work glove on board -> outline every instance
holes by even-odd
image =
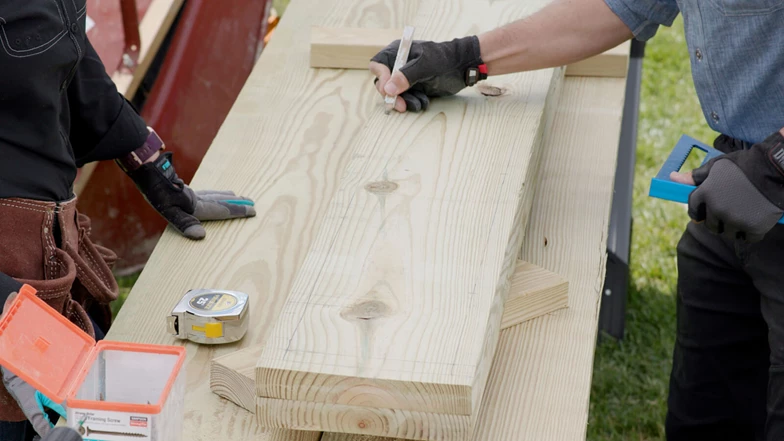
[[[440,97],[453,95],[487,77],[486,67],[481,59],[479,41],[475,35],[446,42],[414,41],[410,49],[408,62],[399,70],[410,83],[410,88],[402,93],[396,92],[405,102],[407,110],[416,111],[428,109],[431,97]],[[386,66],[390,71],[393,69],[400,42],[397,40],[375,55],[371,60]]]
[[[147,201],[178,231],[187,238],[197,240],[202,239],[207,235],[201,221],[223,220],[252,217],[256,215],[253,200],[238,196],[232,191],[194,191],[178,177],[172,162],[172,154],[168,152],[162,154],[153,162],[143,164],[132,170],[119,161],[117,162],[134,182]]]
[[[775,226],[784,213],[784,137],[778,131],[760,143],[754,144],[750,149],[732,152],[713,159],[691,173],[698,188],[690,194],[688,212],[693,221],[704,222],[709,231],[727,236],[732,239],[740,239],[750,242],[758,242]]]

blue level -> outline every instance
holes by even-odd
[[[679,171],[694,148],[706,152],[706,156],[702,163],[703,164],[716,157],[722,155],[721,152],[684,134],[674,148],[657,175],[652,179],[649,194],[649,196],[666,200],[687,204],[690,193],[697,187],[675,182],[670,179],[670,173]],[[778,223],[784,224],[784,216]]]

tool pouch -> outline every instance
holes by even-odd
[[[118,297],[118,286],[110,269],[116,260],[116,255],[106,248],[93,244],[90,239],[90,220],[76,211],[76,198],[62,203],[46,202],[15,198],[0,200],[0,271],[35,288],[40,298],[94,338],[95,332],[90,317],[105,332],[111,324],[111,312],[109,303]],[[22,421],[26,418],[5,388],[0,388],[0,421]]]

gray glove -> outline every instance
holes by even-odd
[[[37,390],[3,367],[1,367],[3,383],[10,394],[16,400],[26,417],[30,422],[37,433],[42,437],[49,440],[46,436],[52,429],[51,424],[48,418],[43,412],[43,410],[36,395]]]
[[[704,221],[707,228],[714,233],[722,234],[732,239],[740,239],[749,242],[758,242],[775,226],[784,213],[784,137],[777,131],[764,141],[754,145],[749,149],[734,152],[717,157],[692,172],[692,176],[698,188],[692,192],[689,198],[689,216],[696,221]]]
[[[70,428],[59,427],[51,430],[41,441],[82,441],[82,437],[79,433],[74,430]]]
[[[414,41],[411,47],[408,61],[400,70],[411,86],[407,91],[399,95],[406,103],[407,110],[417,111],[428,109],[430,97],[442,97],[456,94],[466,87],[472,86],[478,81],[487,77],[485,69],[479,67],[484,65],[480,55],[479,40],[475,35],[446,42]],[[372,58],[371,61],[385,65],[392,71],[399,47],[399,40],[392,43]]]
[[[137,169],[128,173],[149,203],[174,227],[186,237],[196,240],[204,239],[206,232],[200,221],[224,220],[256,216],[253,200],[237,196],[231,191],[194,191],[183,182],[177,175],[171,161],[171,153],[163,153],[156,161],[143,165]]]

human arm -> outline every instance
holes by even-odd
[[[177,176],[170,153],[162,154],[163,142],[153,134],[141,117],[117,90],[89,40],[85,39],[87,48],[85,56],[79,65],[68,90],[68,99],[71,118],[70,140],[79,166],[91,161],[115,159],[120,159],[121,167],[131,178],[149,203],[178,231],[186,237],[197,240],[204,238],[206,233],[200,221],[230,219],[254,216],[253,202],[249,199],[237,196],[232,192],[194,192]]]
[[[642,39],[651,38],[660,24],[670,25],[678,12],[677,5],[674,0],[557,0],[529,17],[479,35],[442,43],[416,42],[412,48],[412,55],[417,51],[417,43],[426,49],[419,49],[420,56],[409,61],[400,72],[390,77],[388,57],[375,56],[369,68],[379,79],[375,85],[382,95],[398,95],[410,89],[414,92],[429,84],[434,78],[440,79],[451,74],[458,79],[464,75],[460,70],[462,66],[451,65],[449,61],[460,55],[465,54],[468,40],[475,39],[478,50],[473,56],[478,62],[487,65],[487,75],[496,75],[566,65],[598,54],[619,44],[633,36]],[[402,95],[396,104],[397,111],[404,111],[408,105]],[[383,51],[397,53],[393,44]]]

